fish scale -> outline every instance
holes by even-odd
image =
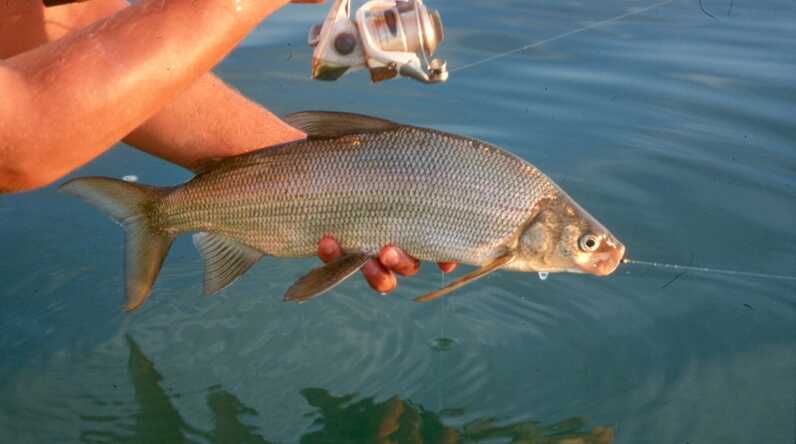
[[[383,245],[394,243],[421,260],[462,262],[480,264],[500,253],[500,249],[528,218],[536,202],[555,193],[556,188],[546,176],[529,164],[492,146],[470,139],[414,127],[402,127],[392,131],[356,134],[331,140],[309,140],[262,151],[233,160],[197,177],[162,200],[158,207],[164,225],[178,232],[205,231],[226,235],[274,256],[303,256],[313,254],[323,235],[333,235],[345,250],[375,252]]]

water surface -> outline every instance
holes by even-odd
[[[497,273],[433,304],[417,305],[410,299],[441,285],[444,277],[430,265],[388,297],[373,294],[361,279],[350,280],[323,298],[301,305],[280,302],[285,287],[318,260],[263,260],[232,287],[211,298],[201,296],[201,261],[186,236],[174,245],[149,303],[132,315],[122,314],[122,233],[117,226],[88,207],[51,189],[0,198],[0,279],[0,442],[372,442],[380,435],[401,442],[448,442],[455,439],[488,442],[740,443],[796,441],[796,282],[624,266],[610,278],[552,274],[545,282],[530,274]],[[509,149],[542,169],[624,241],[632,258],[779,274],[796,274],[796,3],[784,0],[702,1],[708,17],[695,1],[678,0],[654,10],[453,74],[448,84],[429,87],[404,79],[371,86],[363,72],[334,83],[310,82],[306,29],[325,15],[325,8],[291,5],[266,22],[215,70],[222,78],[278,114],[315,108],[359,112],[477,137]],[[654,3],[641,1],[438,1],[448,35],[438,54],[453,68]],[[143,183],[174,184],[191,177],[185,171],[120,145],[74,175],[138,176]]]

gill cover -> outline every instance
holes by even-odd
[[[610,274],[616,269],[625,253],[625,246],[600,223],[563,191],[559,190],[557,196],[540,202],[537,213],[520,236],[519,243],[519,260],[513,265],[514,269],[523,271],[587,273],[602,276]]]

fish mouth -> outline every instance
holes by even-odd
[[[606,276],[612,274],[618,267],[625,255],[626,249],[623,244],[618,242],[605,250],[593,253],[591,260],[586,263],[577,265],[582,271],[598,276]]]

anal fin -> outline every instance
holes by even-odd
[[[231,238],[218,234],[200,232],[193,235],[193,242],[205,260],[204,289],[206,294],[212,294],[231,284],[234,280],[254,265],[264,254],[260,251]]]
[[[288,289],[283,298],[285,301],[304,301],[319,295],[331,289],[363,267],[366,262],[372,257],[362,253],[349,253],[323,266],[315,268],[300,278]]]
[[[459,288],[484,276],[495,271],[512,262],[517,256],[512,252],[499,257],[477,269],[453,281],[445,287],[416,298],[415,302],[427,302],[442,297]]]

